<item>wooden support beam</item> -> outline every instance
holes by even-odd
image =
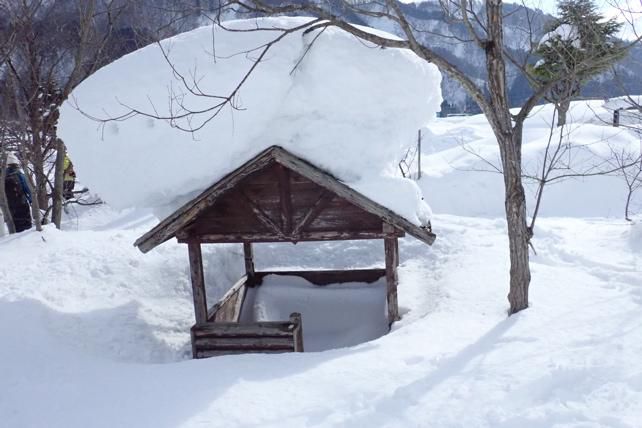
[[[304,352],[303,334],[301,314],[296,312],[291,314],[290,315],[290,322],[294,327],[293,331],[294,347],[294,352]]]
[[[395,237],[394,241],[395,245],[395,249],[396,261],[395,265],[398,267],[400,263],[399,240],[398,242],[398,240],[396,234]]]
[[[306,271],[262,271],[256,272],[256,277],[257,283],[261,283],[264,277],[270,275],[292,276],[301,277],[315,285],[320,286],[324,286],[330,284],[336,284],[360,282],[361,283],[373,283],[385,276],[385,269],[357,269],[353,270],[328,270]]]
[[[312,206],[308,210],[301,220],[297,224],[292,231],[292,235],[295,237],[299,236],[302,231],[318,217],[320,213],[324,210],[334,197],[334,194],[325,189],[320,193],[318,198]]]
[[[195,238],[202,243],[224,243],[263,242],[288,242],[311,241],[348,240],[377,239],[383,239],[385,236],[383,232],[373,230],[369,231],[365,230],[363,231],[325,231],[303,232],[299,233],[296,237],[279,235],[269,232],[260,233],[246,232],[233,232],[217,234],[211,233],[199,235],[194,237],[186,236],[177,237],[178,243],[186,243]],[[404,231],[397,231],[399,237],[404,237]]]
[[[208,322],[220,321],[224,320],[231,321],[234,316],[229,316],[230,319],[225,319],[227,314],[225,315],[219,315],[217,318],[217,313],[222,310],[225,312],[235,313],[235,308],[236,302],[239,297],[243,300],[245,296],[245,290],[247,282],[247,277],[243,276],[224,294],[222,298],[208,309]]]
[[[277,236],[283,239],[287,238],[280,227],[246,194],[242,192],[242,194],[246,202],[259,221],[270,230]]]
[[[188,247],[190,268],[195,314],[196,324],[207,323],[207,305],[204,278],[202,256],[200,243],[192,241],[193,242],[188,242]]]
[[[278,164],[277,167],[278,183],[279,187],[281,211],[281,227],[284,234],[288,235],[292,230],[292,225],[293,221],[292,216],[292,202],[291,197],[290,174],[289,170],[282,165]]]
[[[253,259],[253,248],[251,242],[244,242],[243,245],[245,269],[249,284],[254,282],[255,270]]]
[[[400,319],[399,315],[397,294],[398,278],[397,268],[398,262],[398,245],[397,238],[394,232],[394,227],[384,222],[383,230],[386,235],[384,239],[385,263],[387,290],[388,320],[390,324]]]

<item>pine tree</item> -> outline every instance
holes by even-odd
[[[541,57],[532,69],[535,76],[542,84],[559,79],[549,91],[548,99],[558,105],[558,126],[563,126],[566,122],[566,116],[571,100],[579,94],[581,85],[592,77],[604,71],[625,56],[626,48],[614,38],[622,25],[613,19],[607,20],[598,12],[593,0],[561,0],[558,5],[559,17],[554,20],[548,33],[542,38],[535,53]]]

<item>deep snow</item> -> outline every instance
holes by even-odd
[[[194,361],[188,359],[188,329],[193,321],[185,248],[171,241],[145,256],[130,246],[133,240],[156,221],[134,212],[119,214],[102,207],[83,214],[62,233],[48,227],[42,235],[33,232],[2,238],[0,245],[0,343],[0,418],[6,427],[249,427],[349,426],[436,427],[637,427],[642,410],[642,282],[641,228],[619,220],[543,219],[536,231],[531,308],[515,316],[506,318],[507,254],[503,220],[438,215],[435,219],[439,237],[432,249],[411,238],[402,239],[399,296],[403,318],[387,336],[357,346],[318,353],[232,356]],[[371,266],[383,262],[381,243],[365,242],[257,246],[258,268]],[[208,282],[227,275],[231,284],[241,266],[241,249],[227,247],[205,251]],[[223,284],[209,284],[212,295],[224,292]]]
[[[0,425],[10,427],[314,427],[639,427],[642,413],[642,218],[633,223],[622,220],[622,185],[617,177],[597,177],[585,183],[570,179],[546,191],[543,212],[535,230],[530,309],[507,318],[508,256],[501,183],[495,174],[472,171],[482,165],[479,154],[492,161],[497,152],[485,119],[478,117],[440,119],[429,128],[423,154],[425,175],[419,183],[438,213],[432,221],[438,238],[432,248],[410,237],[401,240],[399,301],[402,318],[388,334],[362,344],[319,352],[298,354],[229,356],[190,361],[189,332],[193,317],[186,248],[170,240],[144,256],[131,244],[158,221],[148,209],[114,210],[108,206],[71,210],[60,232],[48,225],[43,233],[29,232],[0,238]],[[383,265],[383,245],[379,241],[333,243],[261,244],[255,250],[257,269],[302,269],[370,267]],[[606,153],[610,143],[634,152],[640,148],[637,133],[609,127],[601,120],[610,114],[595,103],[573,105],[570,147],[581,146],[583,155]],[[241,274],[243,264],[241,246],[207,246],[203,252],[209,301],[219,298]],[[543,107],[526,123],[524,157],[528,168],[537,168],[551,118],[551,107]],[[288,289],[278,286],[266,290],[265,303]],[[298,285],[293,303],[308,297]],[[475,150],[461,149],[462,140]],[[381,315],[380,307],[368,306]]]

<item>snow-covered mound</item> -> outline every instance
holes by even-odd
[[[331,172],[348,184],[376,200],[394,208],[415,223],[419,223],[425,207],[419,203],[422,197],[413,182],[396,179],[391,186],[385,179],[386,171],[395,171],[395,160],[403,154],[403,148],[414,141],[416,130],[434,116],[441,103],[439,70],[409,52],[398,49],[378,49],[336,28],[288,34],[264,52],[265,46],[284,34],[276,28],[294,28],[311,19],[282,17],[228,22],[225,30],[217,26],[203,27],[143,48],[101,69],[78,87],[61,110],[60,132],[84,182],[115,207],[140,206],[159,206],[170,203],[178,196],[201,190],[266,147],[277,144]],[[260,57],[260,62],[230,103],[218,111],[214,107],[222,100],[213,96],[229,96]],[[129,115],[132,109],[159,117],[174,117],[167,120],[156,120],[142,114]],[[404,203],[388,201],[395,193],[404,195]],[[115,119],[125,115],[128,119],[99,122],[93,119]],[[227,31],[258,28],[262,29],[255,31]],[[395,192],[381,191],[392,187]]]
[[[554,120],[554,109],[552,105],[539,106],[525,122],[522,148],[524,180],[527,196],[527,208],[532,212],[536,199],[537,181],[532,178],[541,174],[545,158],[548,163],[559,147],[557,161],[549,178],[567,176],[567,178],[555,179],[545,186],[540,214],[552,216],[608,216],[623,217],[627,194],[627,185],[621,173],[615,171],[607,175],[590,175],[596,173],[617,169],[617,160],[615,155],[633,160],[639,156],[642,134],[642,123],[639,117],[622,115],[625,126],[612,127],[613,109],[602,101],[572,102],[567,124],[564,128],[550,127]],[[435,212],[463,215],[504,217],[504,192],[503,179],[496,169],[501,169],[498,145],[486,118],[482,115],[466,117],[454,117],[436,120],[424,130],[422,164],[423,176],[419,184]],[[633,198],[633,212],[639,212],[642,206],[638,198]],[[547,146],[550,154],[546,158]]]

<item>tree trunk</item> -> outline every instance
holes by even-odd
[[[528,293],[530,281],[529,252],[529,243],[531,233],[527,225],[525,193],[522,183],[521,164],[522,128],[523,119],[515,119],[514,125],[508,101],[508,93],[506,83],[506,72],[503,48],[503,12],[501,0],[486,0],[486,9],[488,20],[488,38],[485,42],[485,49],[490,105],[494,108],[486,110],[486,114],[498,142],[502,162],[505,187],[505,208],[509,241],[510,261],[510,287],[508,298],[510,305],[509,316],[528,307]]]
[[[48,205],[47,188],[47,177],[45,171],[45,162],[42,142],[39,135],[41,131],[34,131],[32,134],[33,141],[32,150],[32,162],[34,177],[33,190],[33,199],[37,200],[38,206],[46,209]]]
[[[521,179],[521,150],[517,149],[521,146],[521,133],[513,133],[511,140],[504,142],[512,147],[505,152],[506,159],[504,172],[505,190],[505,208],[509,243],[510,261],[510,286],[508,298],[510,304],[509,315],[520,311],[528,307],[529,286],[531,280],[529,261],[529,243],[533,232],[529,230],[527,222],[525,194]]]
[[[567,119],[567,113],[570,107],[570,103],[571,101],[570,97],[566,98],[559,102],[558,109],[557,127],[561,127],[565,125],[566,125]]]
[[[63,197],[64,173],[64,162],[66,151],[64,144],[61,139],[56,139],[56,156],[54,174],[54,187],[52,197],[53,201],[52,202],[53,206],[52,211],[52,221],[55,225],[57,229],[61,228]]]
[[[632,221],[629,215],[630,204],[633,192],[633,190],[631,186],[629,186],[625,207],[625,220],[630,221]]]
[[[25,176],[27,184],[30,189],[33,196],[31,208],[32,208],[32,217],[37,231],[42,231],[42,220],[41,216],[40,205],[37,193],[37,189],[31,176],[26,169],[26,164],[24,164],[23,169],[25,172]]]

